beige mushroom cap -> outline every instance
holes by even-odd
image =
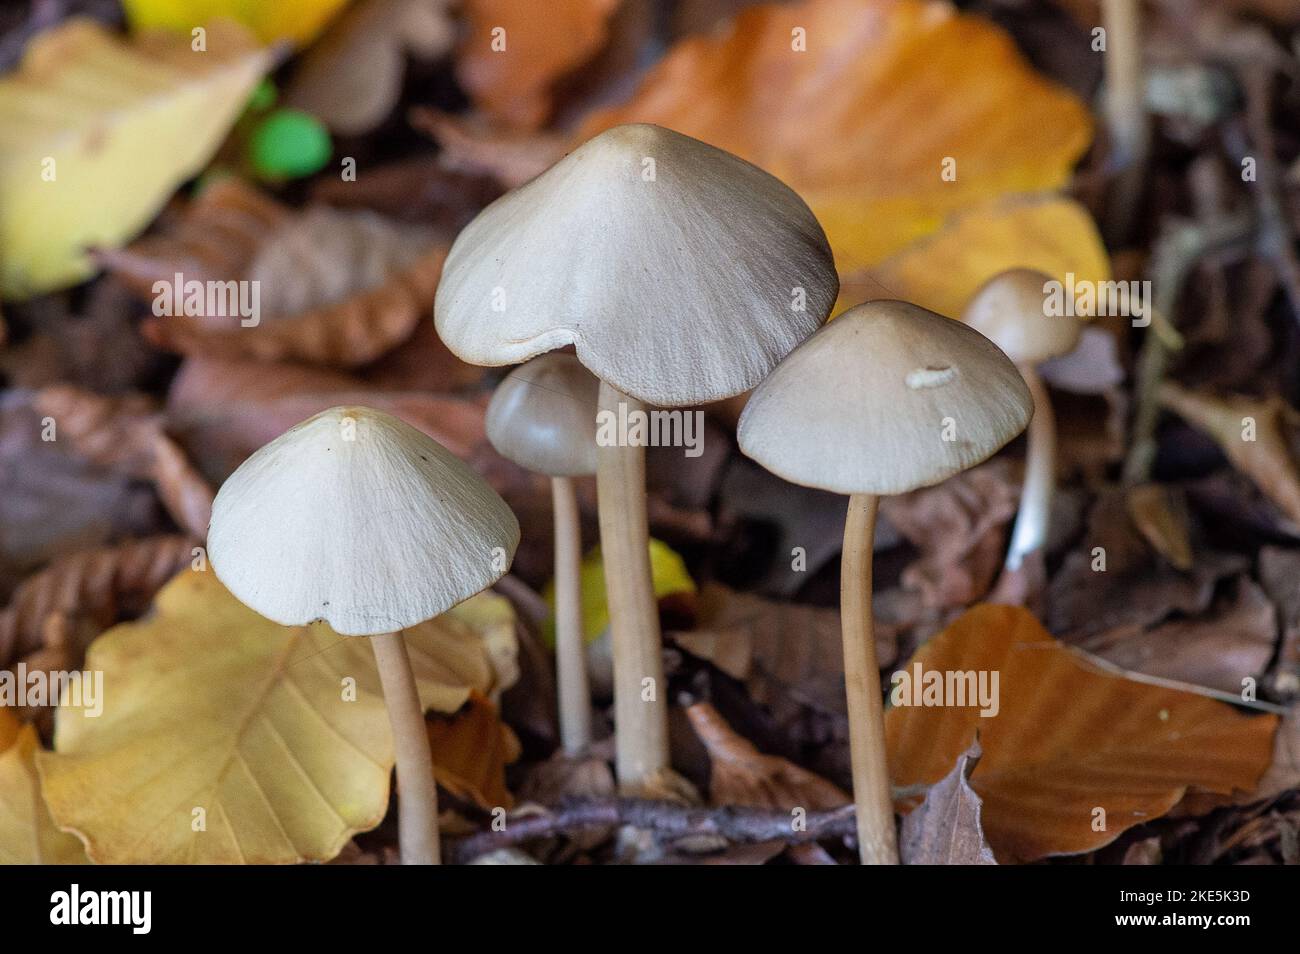
[[[255,452],[226,481],[215,498],[207,547],[214,572],[235,596],[255,611],[282,625],[302,625],[322,619],[343,635],[364,636],[400,630],[439,615],[502,577],[519,541],[519,523],[504,501],[464,463],[427,435],[390,415],[365,407],[335,407],[307,419]]]
[[[598,406],[599,382],[572,354],[552,352],[537,357],[515,369],[500,382],[488,406],[486,417],[487,437],[498,452],[526,469],[551,476],[582,476],[596,473],[596,418]]]
[[[775,474],[794,483],[841,493],[897,494],[937,483],[990,457],[1025,428],[1034,404],[1019,371],[995,345],[967,326],[909,303],[881,300],[859,305],[832,321],[789,356],[753,394],[738,424],[740,450]]]
[[[460,233],[446,260],[435,303],[436,328],[448,347],[465,361],[482,365],[508,365],[572,343],[585,367],[620,391],[655,406],[680,406],[726,399],[756,386],[781,359],[825,321],[838,295],[838,282],[829,245],[819,223],[799,196],[773,176],[729,153],[656,125],[618,125],[591,139],[534,180],[494,202]]]
[[[1046,306],[1047,294],[1045,286],[1054,279],[1042,272],[1025,268],[1014,268],[993,276],[973,295],[962,316],[962,321],[980,332],[999,346],[1015,363],[1033,366],[1054,357],[1070,353],[1077,346],[1081,332],[1080,322],[1073,315],[1050,315]]]

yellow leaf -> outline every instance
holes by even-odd
[[[1271,715],[1248,716],[1208,697],[1124,678],[1052,638],[1033,615],[1023,608],[983,604],[972,608],[917,652],[890,693],[892,705],[885,718],[890,771],[895,787],[931,785],[945,777],[978,735],[984,755],[969,779],[983,803],[983,827],[999,859],[1029,861],[1049,855],[1086,852],[1110,843],[1127,829],[1166,814],[1191,791],[1227,796],[1253,790],[1270,761],[1277,718]],[[984,679],[986,706],[964,691],[975,692]]]
[[[609,622],[607,599],[601,549],[598,545],[586,555],[581,563],[580,578],[584,631],[587,641],[594,641],[604,632]],[[649,550],[655,599],[678,594],[694,594],[696,588],[681,557],[667,545],[657,539],[650,539]],[[543,594],[554,611],[554,582],[547,584]],[[552,622],[547,625],[544,635],[548,643],[554,646],[554,631]]]
[[[1033,268],[1064,283],[1071,272],[1076,283],[1110,281],[1111,274],[1108,256],[1091,216],[1074,200],[1050,195],[1033,197],[1005,197],[984,202],[955,216],[943,230],[911,245],[875,266],[843,276],[840,305],[847,307],[861,301],[882,298],[900,298],[958,319],[973,294],[990,276],[1014,267]]]
[[[84,849],[76,837],[62,832],[54,825],[41,794],[34,756],[40,745],[34,726],[22,726],[8,710],[0,708],[0,864],[83,864],[87,861]]]
[[[784,180],[803,196],[826,229],[842,275],[866,268],[939,228],[954,212],[1002,194],[1056,189],[1064,184],[1092,138],[1092,123],[1086,107],[1070,92],[1038,75],[1021,56],[1010,37],[993,23],[934,0],[807,0],[801,3],[767,4],[746,9],[728,31],[683,40],[650,72],[630,102],[593,116],[580,132],[582,140],[618,123],[653,121],[738,154]]]
[[[122,0],[132,30],[163,28],[182,32],[188,36],[195,27],[208,26],[216,19],[232,19],[249,28],[264,43],[285,40],[304,46],[317,36],[348,0]]]
[[[212,573],[187,571],[173,579],[156,597],[154,614],[144,620],[117,626],[92,643],[85,666],[104,673],[106,696],[100,717],[64,705],[58,712],[54,751],[38,758],[46,798],[56,822],[82,836],[92,860],[102,863],[287,863],[333,858],[355,832],[377,826],[387,810],[393,756],[391,735],[371,648],[366,639],[340,636],[323,624],[287,628],[264,619],[234,599]],[[488,692],[494,677],[481,634],[449,613],[405,632],[423,704],[441,712],[457,712],[473,691]]]
[[[271,53],[255,47],[245,32],[233,25],[215,26],[208,33],[206,53],[193,51],[188,39],[154,35],[126,43],[90,21],[73,19],[33,40],[18,70],[0,80],[0,297],[25,297],[87,279],[95,270],[85,251],[90,246],[118,246],[146,226],[180,184],[202,170],[237,118],[252,88],[272,64]]]

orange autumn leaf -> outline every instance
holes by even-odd
[[[463,709],[450,718],[441,717],[428,720],[428,729],[438,784],[459,798],[471,802],[487,812],[498,807],[510,809],[515,801],[505,784],[505,767],[516,760],[522,751],[514,734],[500,718],[496,706],[479,692],[473,692]]]
[[[955,212],[1006,193],[1052,190],[1062,186],[1093,135],[1088,109],[1071,93],[1035,73],[1000,27],[935,0],[807,0],[801,3],[760,5],[743,11],[729,31],[680,41],[652,71],[628,103],[591,116],[578,137],[582,140],[621,122],[649,122],[667,126],[738,154],[787,182],[806,200],[827,231],[842,275],[870,266],[937,229]]]
[[[983,801],[983,827],[1000,860],[1030,861],[1050,855],[1089,852],[1109,843],[1129,828],[1167,813],[1189,793],[1207,792],[1222,796],[1253,790],[1270,761],[1277,717],[1244,715],[1210,698],[1127,679],[1103,669],[1084,654],[1054,640],[1031,613],[1021,608],[983,604],[971,609],[918,651],[904,671],[997,673],[998,714],[981,718],[980,707],[894,705],[885,716],[892,780],[897,787],[931,785],[944,778],[978,734],[984,753],[969,782]]]
[[[468,36],[458,55],[457,77],[477,106],[494,118],[513,127],[536,128],[547,122],[552,111],[552,90],[556,82],[589,60],[601,49],[607,39],[607,23],[619,0],[548,0],[544,3],[511,0],[465,0],[461,8],[468,25]]]

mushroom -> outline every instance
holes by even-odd
[[[1024,429],[1032,410],[1031,396],[1013,364],[986,338],[960,323],[905,302],[881,300],[860,305],[841,315],[800,346],[756,389],[742,415],[737,433],[741,450],[775,474],[793,483],[849,495],[841,569],[841,621],[849,720],[852,775],[861,862],[897,864],[896,834],[884,739],[882,699],[871,611],[872,548],[879,495],[902,493],[939,482],[986,459]]]
[[[581,547],[579,516],[573,478],[596,473],[596,409],[600,384],[571,353],[550,352],[514,369],[498,386],[486,411],[487,438],[501,455],[531,471],[547,475],[551,478],[554,524],[554,558],[556,617],[556,661],[561,739],[565,753],[576,756],[586,750],[591,738],[590,694],[586,666],[580,581]]]
[[[231,593],[253,610],[281,625],[302,626],[321,620],[343,636],[370,636],[393,734],[399,792],[399,830],[404,864],[436,864],[439,860],[437,801],[429,739],[402,630],[438,615],[491,585],[506,572],[519,539],[518,521],[502,499],[466,465],[430,437],[390,415],[364,407],[334,407],[305,420],[255,452],[225,481],[214,501],[208,539],[209,557],[214,571]]]
[[[1054,280],[1035,270],[1019,268],[1001,272],[987,281],[970,300],[961,320],[991,340],[1016,364],[1032,395],[1035,411],[1029,428],[1023,489],[1005,561],[1006,571],[1018,571],[1026,558],[1046,545],[1055,480],[1055,421],[1047,389],[1036,370],[1037,364],[1070,353],[1078,344],[1082,324],[1072,315],[1052,315],[1046,306],[1047,286]]]
[[[447,258],[435,303],[436,327],[449,349],[468,362],[484,365],[512,364],[572,343],[579,361],[600,379],[599,414],[606,420],[645,420],[646,406],[683,407],[727,399],[755,387],[785,355],[823,323],[837,297],[838,282],[825,233],[803,201],[778,179],[733,155],[657,125],[616,126],[588,141],[532,181],[492,203],[459,234]],[[626,792],[654,789],[669,766],[660,630],[648,556],[644,444],[624,439],[597,443],[598,506],[615,668],[616,770]]]

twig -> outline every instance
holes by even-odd
[[[536,839],[628,825],[655,833],[665,843],[699,839],[721,840],[731,844],[751,844],[774,841],[803,845],[825,838],[853,836],[855,829],[855,813],[852,804],[825,811],[810,811],[801,817],[801,824],[797,828],[791,811],[736,807],[696,808],[672,802],[627,798],[569,800],[542,814],[523,813],[510,816],[502,830],[481,831],[453,842],[452,857],[461,864],[486,853]]]

